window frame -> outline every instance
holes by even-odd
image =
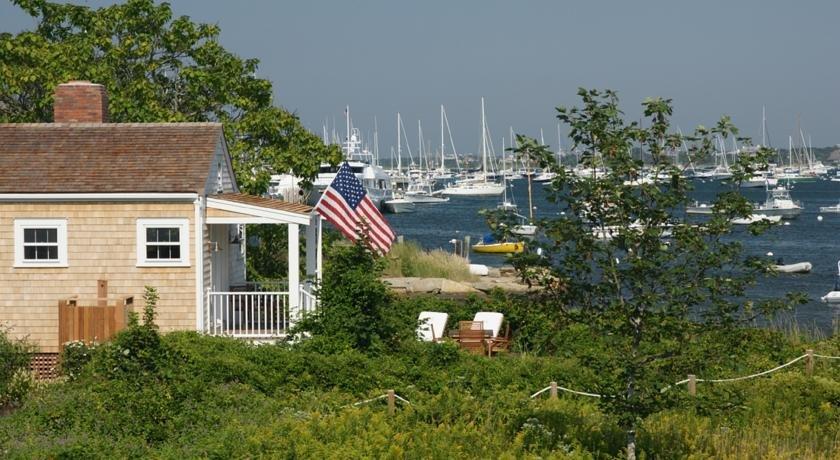
[[[65,268],[69,266],[68,259],[67,219],[43,218],[16,218],[13,223],[14,241],[14,268]],[[57,238],[56,245],[58,249],[57,259],[53,260],[35,259],[27,260],[24,256],[24,231],[28,229],[55,229],[57,232]]]
[[[183,218],[139,218],[136,222],[136,267],[190,267],[190,234],[189,230],[190,224],[189,219]],[[179,228],[179,235],[180,259],[150,259],[146,256],[148,243],[146,237],[148,228]]]

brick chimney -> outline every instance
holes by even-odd
[[[87,81],[71,81],[60,85],[56,88],[54,100],[54,123],[108,123],[108,98],[105,86]]]

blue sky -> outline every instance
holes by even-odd
[[[787,1],[518,1],[311,1],[280,2],[264,0],[229,1],[173,0],[174,13],[221,25],[221,44],[238,55],[261,59],[259,75],[274,82],[277,103],[299,114],[305,125],[320,135],[325,120],[343,127],[343,107],[349,103],[355,124],[365,133],[372,132],[374,115],[379,119],[379,144],[384,156],[396,140],[395,113],[401,111],[414,150],[417,143],[417,119],[422,120],[426,140],[439,144],[439,105],[445,104],[459,152],[477,151],[480,140],[480,96],[486,98],[488,122],[496,145],[510,127],[535,137],[543,127],[547,144],[557,145],[554,106],[575,104],[577,87],[617,89],[628,118],[638,119],[640,102],[649,95],[674,99],[676,123],[685,131],[699,124],[711,125],[722,114],[730,114],[743,133],[760,139],[762,106],[766,106],[770,139],[775,146],[786,147],[789,134],[798,136],[797,118],[815,146],[840,144],[840,62],[838,58],[840,2],[826,1],[791,2]],[[31,20],[5,0],[0,0],[0,30],[14,32],[33,26]],[[94,6],[111,2],[79,1]]]

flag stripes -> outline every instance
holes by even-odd
[[[315,209],[319,214],[334,225],[344,236],[354,242],[365,235],[371,248],[382,254],[387,253],[396,236],[385,219],[368,196],[361,184],[350,169],[349,165],[346,163],[341,166],[336,177],[330,185],[323,193]]]

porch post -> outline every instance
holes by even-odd
[[[310,220],[309,224],[306,228],[306,258],[305,265],[307,277],[316,279],[320,279],[320,268],[318,264],[318,258],[320,243],[319,233],[320,221],[320,216],[314,212],[310,216]]]
[[[288,223],[288,269],[289,313],[290,317],[289,320],[290,326],[294,324],[299,317],[300,289],[299,260],[299,224]]]

